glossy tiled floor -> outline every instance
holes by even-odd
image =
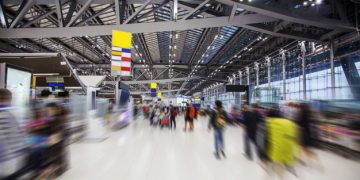
[[[248,161],[243,155],[243,147],[242,130],[238,127],[228,127],[225,134],[226,148],[228,158],[220,161],[216,160],[213,155],[213,134],[206,131],[206,120],[202,119],[196,122],[195,132],[182,132],[183,123],[181,119],[177,120],[179,124],[178,129],[174,130],[164,129],[149,127],[148,122],[139,118],[128,127],[116,132],[109,132],[109,138],[103,142],[99,143],[92,143],[78,142],[70,146],[71,165],[70,170],[65,173],[60,179],[67,180],[95,180],[99,179],[128,180],[230,180],[237,179],[252,180],[273,179],[256,163],[252,161]],[[320,179],[333,180],[358,180],[360,177],[360,163],[343,158],[330,152],[321,151],[317,151],[319,158],[314,168],[300,166],[295,168],[298,176],[297,178],[288,172],[284,179],[303,179],[316,180]]]

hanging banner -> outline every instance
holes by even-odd
[[[151,97],[155,98],[155,96],[156,98],[158,94],[157,91],[157,84],[153,82],[150,84],[150,90],[151,94],[150,92]]]
[[[152,92],[151,91],[150,96],[154,98],[157,97],[157,93],[156,92]]]
[[[131,76],[131,68],[132,70],[131,63],[132,62],[131,55],[131,47],[132,35],[130,32],[126,32],[114,30],[112,32],[112,49],[111,70],[111,75],[114,76]]]
[[[157,84],[155,83],[151,83],[150,88],[152,89],[156,89],[157,88]]]
[[[157,95],[158,98],[162,98],[162,93],[160,92],[158,92]]]

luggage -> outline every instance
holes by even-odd
[[[193,107],[189,107],[189,116],[192,120],[195,116],[195,108]]]
[[[160,124],[161,127],[168,126],[169,126],[170,122],[169,117],[168,116],[164,116],[161,121],[161,126]]]
[[[267,118],[266,125],[268,137],[268,147],[267,154],[271,161],[275,163],[290,166],[294,164],[296,160],[296,156],[298,152],[298,134],[297,127],[295,123],[287,119],[281,118]]]

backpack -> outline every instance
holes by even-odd
[[[223,113],[217,110],[215,110],[216,115],[215,120],[215,126],[219,128],[224,128],[226,124],[226,118],[225,118]]]
[[[175,108],[171,108],[170,112],[171,116],[177,116],[177,110],[176,112]]]
[[[194,118],[195,116],[195,108],[193,107],[189,107],[189,116],[190,118]]]

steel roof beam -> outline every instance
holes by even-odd
[[[232,21],[235,15],[237,8],[237,3],[233,3],[235,4],[232,6],[232,8],[229,19],[230,23]]]
[[[229,16],[211,18],[199,19],[192,19],[181,21],[174,22],[172,21],[161,22],[141,23],[121,25],[112,25],[90,26],[74,27],[52,28],[27,28],[5,29],[0,29],[0,38],[40,38],[63,37],[67,37],[84,36],[111,35],[113,29],[126,31],[134,33],[146,33],[168,31],[178,31],[202,28],[218,27],[235,25],[242,27],[248,24],[257,23],[262,23],[275,21],[276,19],[257,14],[249,14],[245,15],[234,16],[233,22],[229,22]]]
[[[0,17],[1,27],[4,28],[8,28],[9,26],[8,19],[6,14],[6,10],[4,6],[3,1],[0,1]]]
[[[193,14],[199,10],[201,8],[207,4],[210,0],[206,0],[203,2],[190,12],[184,17],[183,16],[182,20],[186,20],[188,18]]]
[[[22,27],[28,27],[35,23],[36,23],[41,20],[44,19],[50,15],[56,12],[57,10],[56,8],[52,10],[36,17],[32,20],[28,22],[21,26]]]
[[[77,5],[77,0],[72,0],[70,6],[68,10],[68,12],[64,20],[64,24],[68,24],[73,16],[74,13],[76,9]]]
[[[38,5],[55,5],[55,1],[57,0],[37,0],[34,2]],[[3,0],[5,5],[19,5],[22,1],[23,0]],[[94,0],[93,4],[109,4],[114,3],[114,0]],[[142,4],[147,0],[127,0],[127,3],[130,4]],[[87,0],[77,0],[78,2],[78,4],[84,4],[89,1]],[[153,0],[155,4],[156,3],[160,3],[163,1],[161,0]]]
[[[166,90],[157,90],[163,93],[168,92],[174,92],[188,90],[186,89],[170,89]],[[148,91],[131,91],[130,94],[149,94],[152,92]]]
[[[61,0],[55,0],[56,5],[56,9],[57,15],[58,25],[59,27],[63,27],[64,26],[64,22],[62,10]]]
[[[157,75],[154,79],[156,80],[157,79],[169,69],[170,68],[167,68],[165,69]]]
[[[140,8],[132,14],[131,15],[131,16],[127,18],[123,24],[127,24],[128,23],[142,11],[152,0],[148,0],[143,4],[142,4]]]
[[[288,10],[286,9],[280,9],[279,7],[271,6],[270,6],[262,1],[257,1],[259,2],[254,2],[250,4],[241,3],[237,3],[239,7],[240,7],[249,11],[253,12],[267,16],[276,18],[292,22],[301,24],[310,25],[322,28],[338,30],[345,31],[352,31],[356,30],[356,28],[337,20],[323,17],[318,17],[310,16],[312,17],[307,17],[307,15],[302,14],[300,15],[299,13],[296,15]],[[232,6],[237,2],[235,2],[231,0],[215,0],[217,1],[224,4],[231,6]]]
[[[13,28],[23,19],[25,15],[28,11],[33,5],[34,4],[34,0],[24,0],[19,9],[15,18],[12,22],[10,26],[9,27],[9,28]]]
[[[198,77],[193,77],[191,78],[185,77],[181,78],[176,78],[166,79],[152,80],[148,80],[132,81],[121,81],[124,83],[128,85],[139,84],[149,84],[153,82],[159,84],[165,84],[170,82],[183,81],[195,79],[200,78]]]
[[[321,42],[320,40],[320,36],[319,38],[311,37],[307,37],[303,35],[287,33],[283,33],[277,32],[262,28],[250,25],[244,25],[243,27],[247,29],[253,30],[259,32],[271,35],[273,36],[282,37],[298,40],[314,42]]]
[[[118,26],[120,23],[120,2],[119,1],[121,0],[115,0],[115,22]]]
[[[0,41],[0,51],[10,55],[12,54],[21,53],[26,53],[28,52],[24,50],[26,49],[21,49],[13,46],[9,43],[8,42],[4,42]],[[4,54],[3,53],[2,54],[1,52],[0,57],[6,57],[2,55]]]
[[[94,0],[88,0],[83,6],[70,21],[70,22],[66,24],[66,27],[70,27],[73,23],[75,23],[76,20],[82,15],[84,11],[86,11],[93,1]]]
[[[156,65],[152,65],[152,68],[157,69],[165,69],[169,68],[169,65],[167,64],[162,65],[158,64],[154,64]],[[93,65],[85,64],[79,64],[75,67],[82,68],[90,68],[91,66],[91,69]],[[188,66],[186,65],[175,65],[177,64],[173,65],[173,68],[184,69],[188,69]],[[135,64],[132,66],[136,69],[147,69],[147,67],[143,67],[143,64]],[[110,64],[96,64],[97,67],[102,68],[110,68]]]
[[[149,11],[140,15],[140,16],[135,19],[134,19],[131,21],[129,22],[133,22],[135,21],[139,22],[141,19],[153,13],[157,10],[162,8],[164,6],[169,3],[169,0],[165,0],[164,2],[157,7],[152,9],[152,10]]]
[[[95,18],[104,13],[108,10],[113,8],[115,5],[116,4],[112,4],[108,6],[103,9],[98,11],[94,14],[88,17],[82,21],[76,24],[75,26],[81,26],[85,25],[85,23],[89,21],[94,19]]]

